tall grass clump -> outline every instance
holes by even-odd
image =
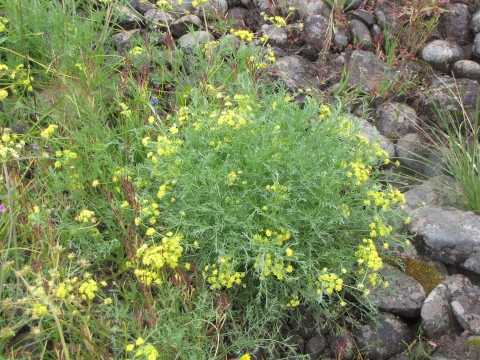
[[[475,112],[472,117],[468,115],[460,100],[459,102],[462,107],[461,116],[453,113],[440,104],[433,102],[436,115],[439,120],[439,126],[432,129],[434,133],[433,142],[440,151],[446,164],[446,172],[455,179],[460,191],[451,191],[452,195],[469,210],[480,213],[480,176],[479,172],[480,162],[480,144],[479,140],[480,128],[479,116],[480,104],[480,99],[478,97]]]

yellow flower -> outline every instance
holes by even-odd
[[[288,248],[286,250],[286,255],[290,257],[293,256],[293,252],[294,253],[292,249]]]
[[[57,125],[51,124],[49,126],[40,133],[40,136],[47,139],[51,136],[58,127]]]
[[[133,350],[135,345],[133,344],[128,344],[125,349],[126,349],[126,352],[129,352]]]
[[[143,343],[144,345],[144,338],[143,340],[140,336],[136,341],[135,344],[138,346],[142,345]]]
[[[153,236],[151,235],[155,234],[156,230],[152,227],[151,227],[147,229],[146,234],[148,236]]]
[[[94,188],[98,186],[99,185],[99,181],[97,180],[93,180],[92,183],[92,187],[94,187]]]
[[[251,360],[251,356],[249,354],[245,354],[241,356],[238,360]]]
[[[177,127],[173,126],[169,128],[169,131],[173,134],[177,134],[179,131]]]
[[[8,97],[8,93],[5,89],[1,89],[0,92],[0,101],[1,101]]]

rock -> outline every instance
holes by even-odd
[[[119,52],[123,52],[124,49],[129,45],[131,41],[133,36],[141,30],[138,30],[140,29],[122,32],[115,34],[112,37],[114,41],[115,47],[115,49]]]
[[[465,52],[461,46],[455,42],[451,41],[443,40],[434,40],[423,47],[420,52],[420,58],[436,70],[443,72],[447,72],[449,67],[459,60],[465,60],[466,58]]]
[[[349,35],[347,31],[342,27],[334,26],[334,31],[333,35],[332,40],[333,47],[335,51],[344,51],[347,47],[349,43]]]
[[[349,24],[350,35],[353,40],[353,44],[360,44],[362,49],[368,51],[372,51],[376,48],[373,44],[371,35],[369,30],[367,26],[362,22],[358,20],[352,19]]]
[[[364,0],[346,0],[344,6],[344,12],[347,11],[349,11],[357,9],[363,2],[364,4]]]
[[[451,308],[456,318],[462,327],[464,329],[474,334],[479,335],[480,333],[480,288],[471,284],[469,280],[465,277],[465,285],[456,291],[452,293]]]
[[[389,285],[386,289],[384,286],[369,286],[371,291],[370,298],[375,306],[381,311],[390,313],[395,315],[413,318],[419,316],[422,305],[425,298],[425,293],[422,287],[416,280],[397,269],[387,264],[383,264],[383,268],[378,271],[381,278],[389,281]]]
[[[126,6],[115,5],[113,8],[114,16],[118,18],[118,25],[121,29],[126,30],[131,30],[141,28],[143,24],[143,22],[139,15],[133,10]]]
[[[414,346],[411,348],[410,353],[410,357],[408,357],[408,360],[412,359],[419,360],[425,360],[430,359],[432,350],[432,346],[430,346],[428,342],[423,340],[419,340],[421,341],[416,342]]]
[[[205,31],[194,31],[196,32],[189,33],[183,36],[177,40],[179,45],[181,49],[188,53],[190,50],[192,48],[199,45],[203,45],[209,42],[214,40],[213,35]]]
[[[475,36],[473,43],[472,52],[472,57],[477,60],[480,60],[480,33],[477,33]]]
[[[475,116],[477,98],[479,91],[479,85],[476,81],[464,78],[456,79],[446,76],[436,76],[432,79],[432,83],[425,93],[424,102],[423,106],[426,113],[430,118],[440,129],[444,128],[444,123],[439,115],[438,111],[448,111],[451,116],[444,116],[444,121],[448,123],[456,122],[455,126],[464,121],[463,110],[473,120]],[[456,97],[460,97],[463,106],[460,105]]]
[[[445,38],[451,39],[462,46],[470,42],[469,34],[470,14],[467,5],[462,3],[449,3],[445,12],[441,16],[438,28],[441,34]]]
[[[331,8],[326,1],[322,0],[311,0],[307,1],[301,0],[296,0],[297,4],[297,9],[300,16],[304,18],[314,15],[320,15],[326,18],[330,18]]]
[[[472,15],[470,25],[470,30],[475,34],[480,33],[480,8]]]
[[[341,81],[344,67],[346,62],[344,55],[340,54],[330,54],[327,61],[322,57],[317,60],[315,64],[317,75],[320,79],[322,81],[328,86],[339,83]]]
[[[417,244],[422,251],[433,258],[441,261],[445,263],[459,266],[476,273],[480,275],[480,217],[471,212],[462,211],[452,207],[441,207],[429,206],[415,209],[411,213],[411,221],[409,225],[409,230],[412,234],[416,234],[416,238]]]
[[[424,167],[425,160],[424,159],[428,152],[428,150],[422,141],[421,137],[416,133],[412,133],[401,136],[396,144],[396,154],[399,159],[401,164],[406,168],[417,173],[421,173]]]
[[[333,353],[336,359],[349,360],[353,359],[355,354],[356,346],[353,336],[350,333],[346,332],[342,335],[335,335],[330,337],[329,342],[329,346],[331,353]]]
[[[363,136],[368,139],[371,144],[375,144],[375,143],[379,144],[380,148],[388,153],[391,158],[395,157],[395,147],[389,140],[379,133],[376,127],[365,120],[361,120],[359,125],[360,129],[359,133]]]
[[[132,0],[134,1],[130,1],[130,6],[140,13],[141,14],[145,14],[148,10],[153,9],[153,5],[151,3],[143,1],[137,0]]]
[[[412,336],[408,327],[404,322],[394,315],[386,313],[380,313],[376,319],[372,320],[367,324],[353,330],[359,348],[364,351],[368,359],[386,360],[391,358],[406,350],[409,342],[411,341]],[[379,326],[376,326],[376,321]]]
[[[154,31],[158,31],[164,29],[174,21],[174,20],[173,16],[166,12],[161,11],[156,9],[153,9],[149,10],[145,13],[145,17],[151,22],[148,26],[149,30]]]
[[[456,78],[466,78],[480,82],[480,64],[470,60],[460,60],[453,65],[453,73]]]
[[[236,7],[229,9],[227,15],[227,19],[233,20],[236,22],[232,25],[234,29],[245,29],[246,26],[245,21],[246,16],[247,18],[248,11],[247,9],[239,7]]]
[[[287,45],[288,35],[286,30],[284,27],[278,28],[274,25],[263,24],[260,28],[259,32],[259,36],[268,35],[268,44],[276,47],[283,48]]]
[[[277,60],[275,64],[278,70],[279,78],[285,83],[288,90],[293,92],[297,92],[299,88],[312,86],[312,79],[317,75],[313,65],[305,59],[299,56],[294,55],[292,56],[286,56]]]
[[[321,15],[312,15],[307,17],[304,21],[303,38],[307,44],[309,44],[318,51],[320,51],[323,49],[328,38],[329,26],[329,22],[328,18]]]
[[[438,175],[404,193],[406,201],[405,207],[405,211],[410,214],[417,208],[429,206],[435,206],[437,207],[451,205],[460,205],[455,198],[447,192],[455,193],[459,191],[458,186],[453,178],[445,175]]]
[[[449,285],[463,281],[463,276],[459,275],[455,275],[450,277],[439,285],[428,295],[423,304],[421,311],[422,327],[425,333],[428,338],[437,338],[442,335],[459,333],[461,331],[461,327],[454,315],[450,306],[451,296]]]
[[[228,9],[228,4],[226,0],[208,0],[203,6],[199,5],[196,8],[194,13],[203,19],[205,17],[210,20],[214,21],[220,17],[224,17]],[[205,14],[204,13],[205,10]]]
[[[302,317],[299,323],[292,325],[295,330],[295,334],[299,336],[304,340],[307,341],[318,335],[325,335],[329,332],[324,326],[326,320],[322,318],[313,313],[311,309],[302,308],[304,309],[300,309],[302,312]]]
[[[184,35],[188,33],[190,29],[197,30],[202,29],[202,20],[198,16],[194,15],[186,15],[174,21],[170,25],[170,31],[173,38],[177,39]]]
[[[299,50],[298,55],[299,55],[303,57],[312,62],[314,62],[318,59],[319,55],[318,51],[308,44],[306,44]]]
[[[387,102],[378,107],[375,112],[375,125],[376,127],[382,135],[391,140],[396,140],[400,137],[409,133],[413,133],[417,132],[419,128],[417,115],[414,109],[403,103]]]
[[[375,23],[375,17],[372,13],[362,10],[356,10],[349,13],[352,19],[358,20],[363,22],[368,28],[371,28]]]
[[[428,178],[447,173],[446,162],[441,150],[435,149],[431,149],[429,155],[425,160],[425,164],[423,170],[423,174],[428,177]]]
[[[326,340],[324,336],[320,335],[316,335],[306,342],[304,350],[304,353],[310,355],[311,360],[312,359],[317,359],[320,353],[326,346]]]
[[[404,17],[395,4],[388,2],[382,2],[376,1],[374,9],[374,13],[378,24],[383,31],[388,30],[390,34],[395,36],[398,32],[403,22]]]
[[[360,88],[362,92],[368,93],[376,91],[382,82],[389,81],[393,81],[393,75],[388,70],[386,64],[373,53],[367,51],[359,50],[357,51],[347,51],[347,60],[348,84],[353,87]]]

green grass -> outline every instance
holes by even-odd
[[[402,194],[378,182],[378,173],[389,161],[385,153],[359,135],[356,123],[339,109],[323,105],[321,99],[308,95],[303,109],[282,88],[270,83],[266,72],[274,60],[268,49],[224,36],[218,42],[194,48],[189,56],[176,47],[156,48],[148,37],[136,36],[124,54],[115,53],[110,38],[116,26],[111,3],[101,2],[24,0],[6,4],[3,11],[8,22],[0,35],[1,53],[0,86],[2,97],[0,157],[2,168],[0,187],[0,252],[2,267],[0,277],[0,356],[54,359],[100,358],[107,359],[223,359],[262,349],[268,357],[281,347],[287,353],[290,346],[281,336],[282,325],[300,317],[299,305],[312,306],[333,330],[340,325],[339,319],[355,310],[368,317],[374,314],[365,283],[387,286],[377,274],[383,258],[392,256],[389,245],[403,243],[405,238],[392,228],[404,200]],[[16,342],[22,333],[35,345],[26,349]],[[80,5],[87,15],[75,10]]]

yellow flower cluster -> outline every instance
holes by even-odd
[[[225,124],[230,126],[231,127],[236,130],[247,125],[247,121],[239,114],[234,110],[228,109],[230,110],[225,110],[220,113],[220,116],[217,121],[217,124],[221,126]]]
[[[263,17],[265,21],[269,21],[274,24],[276,28],[279,28],[284,27],[287,25],[286,21],[283,17],[279,16],[272,16],[270,17],[264,13],[263,12]]]
[[[156,360],[159,355],[158,351],[156,349],[153,345],[149,344],[144,346],[137,350],[135,354],[135,358],[139,358],[142,357],[147,360]]]
[[[356,180],[355,185],[358,186],[365,182],[369,179],[369,175],[372,168],[371,166],[367,166],[363,163],[361,159],[358,159],[357,162],[352,162],[348,165],[352,168],[351,169],[346,175],[347,177],[351,178],[352,176],[356,178]]]
[[[47,314],[48,314],[48,308],[44,305],[36,303],[33,306],[32,313],[34,318],[39,318]]]
[[[376,272],[377,271],[382,268],[383,265],[382,260],[379,255],[374,243],[372,239],[364,238],[362,242],[366,245],[359,245],[359,249],[355,253],[355,255],[358,259],[358,263],[365,266],[370,269]]]
[[[389,234],[393,231],[393,227],[389,225],[386,225],[380,218],[376,217],[374,217],[374,221],[369,224],[370,230],[370,237],[374,237],[378,236],[383,237]]]
[[[259,234],[255,234],[252,239],[253,244],[271,243],[276,245],[280,247],[282,247],[285,241],[289,240],[291,238],[291,234],[283,228],[281,228],[277,231],[273,231],[269,229],[268,228],[265,232],[264,230],[264,236],[263,236]]]
[[[67,281],[60,283],[55,291],[55,295],[60,298],[64,298],[63,299],[70,295],[71,291],[73,290],[73,286],[72,285],[73,281],[70,279],[65,280]]]
[[[183,252],[183,248],[180,243],[183,239],[183,234],[173,234],[173,232],[168,232],[159,245],[149,247],[146,243],[136,251],[136,257],[139,266],[145,267],[144,269],[139,268],[134,271],[135,275],[144,283],[148,285],[152,283],[161,284],[161,280],[158,274],[159,270],[167,266],[173,269],[178,266],[178,262],[181,257]]]
[[[0,15],[0,33],[6,31],[7,27],[5,26],[8,24],[9,20],[8,18],[2,17]]]
[[[55,131],[58,127],[58,126],[54,124],[50,124],[48,127],[43,130],[40,134],[41,137],[48,139]]]
[[[323,291],[324,292],[330,295],[335,291],[340,292],[343,287],[343,280],[337,275],[333,273],[329,273],[327,268],[323,269],[323,274],[319,276],[318,280],[318,284],[320,288],[317,290],[317,294],[321,295]]]
[[[247,30],[237,30],[231,29],[230,32],[231,33],[235,36],[247,42],[249,42],[253,41],[254,38],[254,34],[251,32]]]
[[[153,225],[157,222],[157,218],[160,214],[160,211],[158,210],[159,206],[156,202],[145,199],[145,201],[144,199],[140,208],[140,216],[137,218],[135,218],[135,224],[138,226],[143,222]]]
[[[79,288],[79,293],[81,294],[81,298],[84,300],[91,300],[95,298],[96,293],[98,290],[98,285],[95,280],[91,279],[88,279],[82,283]]]
[[[221,257],[217,259],[217,264],[214,264],[205,266],[203,273],[204,278],[210,283],[212,289],[220,289],[224,287],[231,288],[235,285],[239,285],[242,283],[242,279],[246,276],[244,272],[239,272],[235,271],[234,265],[231,260],[231,257]]]
[[[391,204],[405,203],[406,201],[405,196],[398,189],[394,190],[391,185],[389,185],[386,192],[371,190],[368,191],[367,194],[374,202],[375,206],[379,207],[383,210],[387,210]],[[365,205],[371,205],[371,200],[367,199],[363,201]]]
[[[296,307],[300,305],[300,301],[298,295],[292,295],[292,297],[288,304],[285,306],[290,307]]]
[[[183,140],[171,140],[166,136],[160,135],[157,139],[157,154],[160,156],[170,156],[176,153],[179,147],[183,144]],[[150,158],[153,154],[149,156]],[[155,163],[155,161],[151,160]]]
[[[11,134],[11,128],[4,128],[1,133],[0,144],[0,158],[1,162],[5,162],[9,157],[16,159],[18,159],[20,155],[19,156],[18,150],[22,149],[25,145],[25,142],[23,140],[16,142],[17,138],[18,138],[17,134]]]
[[[85,223],[89,222],[94,223],[96,222],[96,220],[94,216],[94,212],[87,209],[83,209],[85,210],[81,210],[77,216],[76,215],[75,220],[81,222]]]
[[[70,150],[67,149],[62,151],[60,150],[56,151],[57,160],[54,164],[55,168],[59,168],[63,165],[67,165],[71,160],[74,160],[78,158],[78,155]]]
[[[193,0],[192,2],[192,6],[194,6],[194,7],[200,4],[201,5],[202,5],[209,1],[210,0]]]
[[[266,254],[258,255],[255,260],[254,267],[260,274],[260,280],[265,280],[265,278],[271,275],[275,276],[279,280],[283,280],[286,274],[293,272],[294,269],[291,263],[284,264],[282,259],[278,258],[277,257],[273,258],[271,253],[267,252]],[[293,252],[291,249],[287,249],[286,254],[287,257],[293,256]],[[287,254],[291,251],[291,255]]]

